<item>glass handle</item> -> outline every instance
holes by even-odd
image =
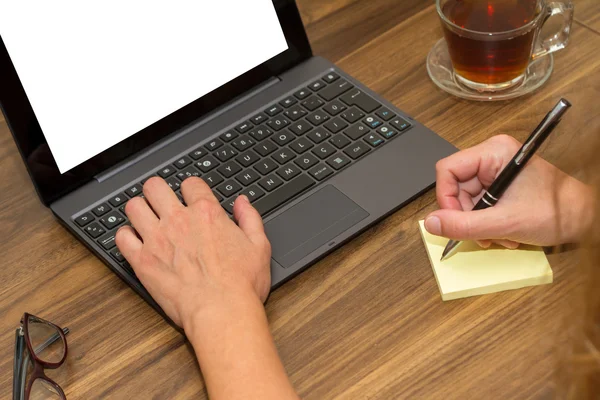
[[[552,34],[546,38],[542,38],[539,47],[533,53],[532,58],[535,59],[562,49],[568,44],[573,17],[573,12],[574,8],[572,2],[570,0],[563,2],[551,2],[547,3],[545,12],[546,14],[543,24],[540,26],[538,35],[540,35],[544,25],[550,18],[557,15],[561,15],[563,20],[559,31]]]

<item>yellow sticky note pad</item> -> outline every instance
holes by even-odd
[[[537,285],[552,283],[553,279],[553,273],[546,256],[540,247],[522,245],[516,250],[505,249],[499,246],[493,246],[488,249],[482,249],[474,242],[463,242],[456,251],[443,261],[439,261],[448,239],[432,235],[424,228],[424,221],[419,221],[420,230],[433,270],[443,301]]]

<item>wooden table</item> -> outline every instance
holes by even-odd
[[[433,189],[274,292],[266,307],[274,336],[284,363],[299,394],[305,399],[422,398],[432,399],[547,398],[553,391],[552,377],[557,355],[555,348],[566,339],[562,320],[571,295],[578,288],[577,255],[573,251],[549,255],[556,279],[552,285],[442,303],[417,227],[417,221],[437,207]],[[57,222],[39,202],[4,120],[0,120],[0,303],[0,398],[8,398],[11,387],[14,333],[23,311],[34,313],[71,328],[68,362],[61,369],[48,373],[65,388],[68,399],[145,399],[206,398],[201,372],[189,344]],[[576,18],[569,47],[555,56],[555,70],[548,84],[532,95],[511,102],[487,104],[458,100],[437,89],[428,77],[425,66],[426,54],[442,34],[432,0],[299,0],[299,5],[315,54],[326,57],[460,148],[471,146],[495,134],[507,133],[523,140],[559,97],[565,96],[575,105],[540,154],[568,172],[578,173],[582,141],[600,133],[600,3],[596,0],[576,0]]]

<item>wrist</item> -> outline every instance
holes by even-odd
[[[560,198],[559,202],[560,212],[560,230],[560,243],[579,243],[591,226],[594,216],[594,193],[593,188],[574,178],[570,178],[560,190]]]

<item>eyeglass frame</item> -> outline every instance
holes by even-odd
[[[25,312],[22,318],[20,327],[16,329],[14,362],[13,369],[13,400],[29,400],[31,389],[33,384],[36,380],[41,379],[45,381],[53,387],[62,400],[67,400],[62,388],[45,374],[45,369],[57,369],[65,362],[68,352],[68,348],[66,336],[69,332],[68,328],[62,328],[44,319]],[[29,334],[29,323],[30,317],[54,328],[59,335],[54,334],[43,343],[34,350],[31,341]],[[64,345],[64,353],[61,360],[54,363],[45,361],[37,357],[36,352],[40,352],[60,338]],[[27,376],[26,372],[27,364],[30,359],[34,367],[28,385],[26,381]],[[25,346],[28,352],[23,358],[23,352]]]

